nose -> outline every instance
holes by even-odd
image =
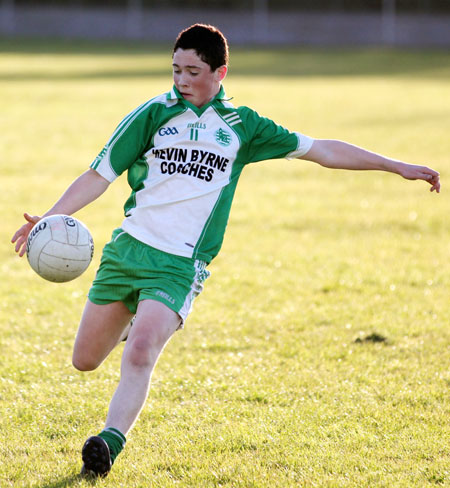
[[[186,87],[188,86],[188,82],[187,75],[184,73],[180,73],[178,81],[180,86]]]

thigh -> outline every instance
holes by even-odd
[[[129,334],[124,352],[125,356],[133,350],[137,350],[141,351],[143,358],[148,354],[152,356],[158,356],[164,346],[176,330],[180,328],[181,322],[180,316],[166,305],[158,301],[149,299],[146,299],[139,302],[137,313]]]
[[[99,366],[117,344],[122,332],[133,316],[127,307],[121,302],[114,302],[107,304],[99,305],[87,300],[75,341],[73,355],[73,361],[74,365],[77,369],[86,370],[94,369]]]

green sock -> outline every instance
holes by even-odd
[[[117,429],[110,427],[112,428],[107,428],[97,435],[105,440],[109,447],[110,451],[111,459],[112,464],[118,455],[123,449],[125,445],[126,441],[126,437]]]

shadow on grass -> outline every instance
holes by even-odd
[[[450,78],[450,55],[448,51],[428,49],[420,50],[369,48],[345,48],[263,47],[231,48],[230,75],[235,76],[280,77],[310,77],[314,76],[327,77],[350,76],[412,76],[440,78]],[[41,69],[12,71],[0,73],[0,81],[68,80],[137,78],[171,76],[171,60],[172,46],[148,43],[116,42],[99,42],[56,40],[0,39],[0,55],[4,53],[27,57],[32,56],[54,56],[53,60],[46,59]],[[48,72],[46,66],[57,66],[60,57],[69,58],[84,55],[99,59],[99,69],[84,69],[81,62],[79,70],[68,72],[61,69]],[[117,58],[117,68],[106,67],[101,69],[101,60],[106,57]],[[121,59],[136,58],[134,66],[121,66]]]
[[[71,475],[59,480],[47,483],[40,485],[36,485],[36,488],[68,488],[72,486],[77,485],[82,481],[86,483],[91,486],[95,486],[99,480],[99,478],[85,478],[78,474],[73,474]]]

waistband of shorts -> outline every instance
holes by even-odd
[[[120,227],[115,229],[114,230],[110,242],[115,242],[121,238],[122,236],[126,236],[131,243],[137,247],[141,248],[145,248],[153,250],[158,253],[178,259],[187,263],[192,263],[195,267],[197,271],[203,270],[207,267],[208,263],[204,260],[182,256],[165,251],[154,247],[137,239],[133,236],[125,231]]]

